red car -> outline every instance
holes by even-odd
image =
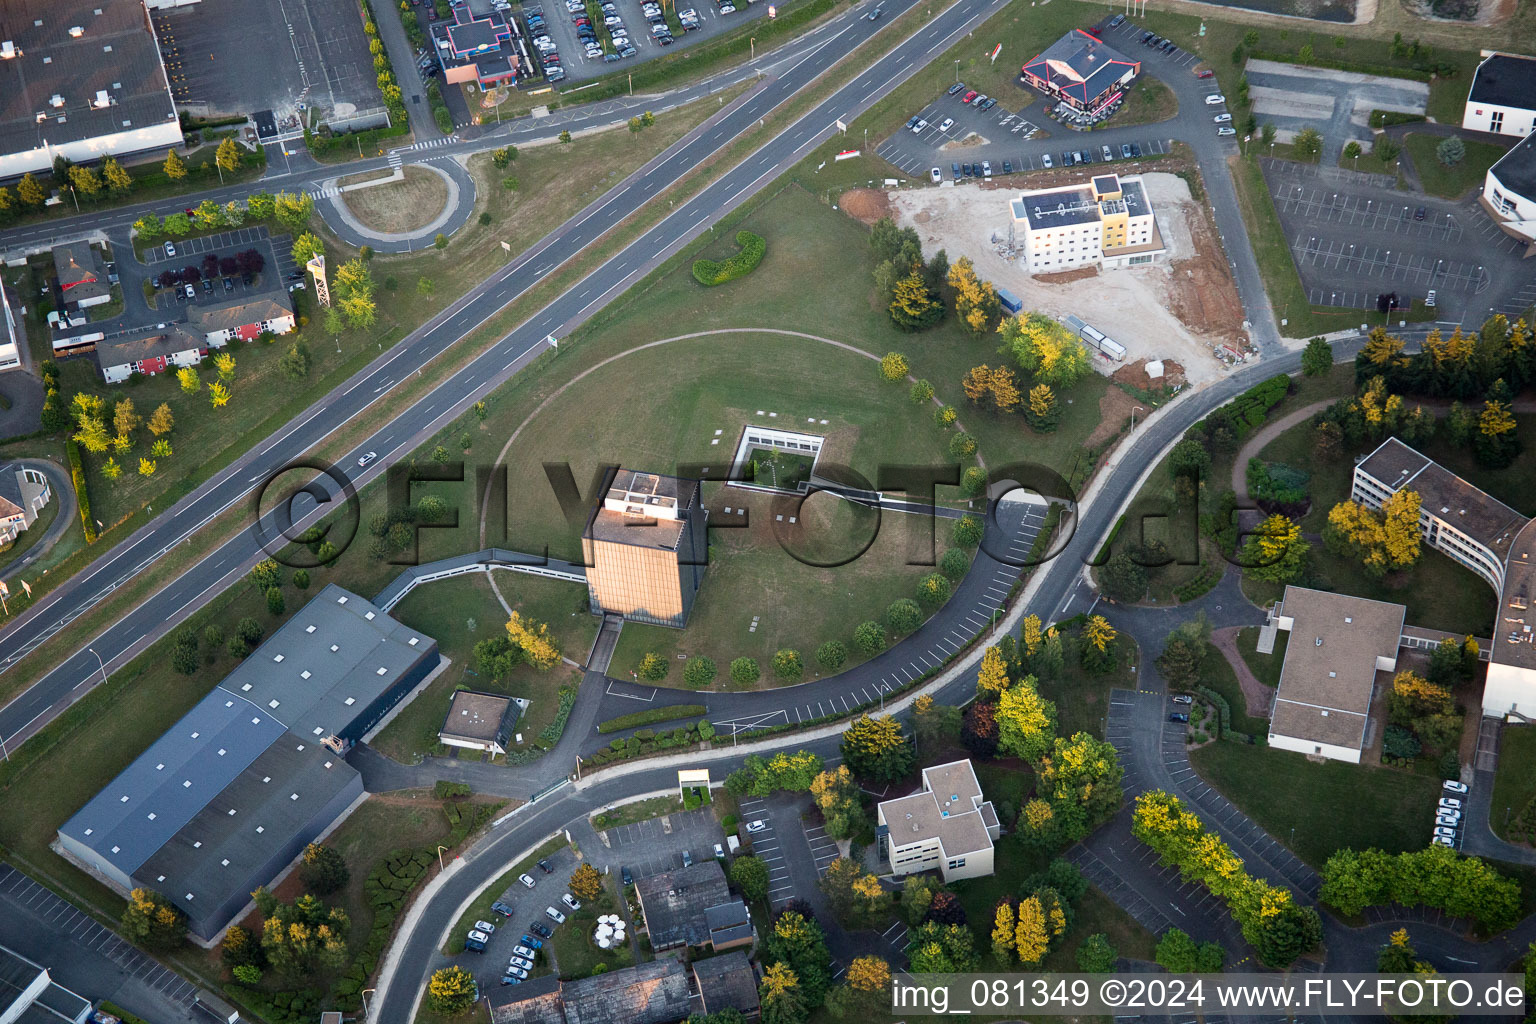
[[[977,90],[968,90],[962,98],[962,104],[970,104],[975,99],[978,94]]]
[[[1198,79],[1208,79],[1214,77],[1214,71],[1207,69],[1195,72]]]

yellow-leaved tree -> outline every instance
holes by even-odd
[[[980,699],[990,702],[995,700],[1010,685],[1005,663],[997,647],[986,648],[980,665],[977,682],[977,694]]]
[[[523,619],[519,612],[514,611],[506,625],[506,629],[513,644],[522,649],[529,663],[542,671],[551,668],[560,661],[560,648],[554,637],[550,635],[547,625]]]
[[[1387,334],[1384,328],[1377,327],[1370,332],[1367,343],[1362,349],[1359,358],[1365,362],[1384,369],[1405,365],[1408,359],[1401,354],[1405,343],[1401,338]]]
[[[1016,928],[1014,910],[1011,902],[1005,900],[999,904],[996,910],[991,940],[993,952],[1001,966],[1008,967],[1013,961]]]
[[[858,992],[871,993],[887,993],[890,983],[890,970],[888,962],[877,956],[867,955],[854,958],[849,966],[846,978],[848,987]]]
[[[1393,569],[1409,568],[1416,564],[1421,554],[1421,536],[1419,525],[1421,498],[1417,492],[1401,488],[1382,503],[1382,538],[1385,558],[1389,567]]]
[[[1015,932],[1015,951],[1022,966],[1031,966],[1039,964],[1048,950],[1048,936],[1043,908],[1037,897],[1031,896],[1019,902]]]
[[[1033,656],[1039,649],[1042,641],[1041,620],[1037,614],[1031,613],[1023,619],[1022,635],[1026,656]]]

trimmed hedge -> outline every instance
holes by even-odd
[[[565,725],[576,699],[577,691],[574,687],[562,686],[559,690],[559,705],[555,719],[539,734],[538,741],[547,747],[551,747],[557,743],[563,733]]]
[[[70,437],[65,443],[72,481],[77,495],[77,501],[85,538],[88,543],[94,543],[98,536],[94,519],[91,513],[87,483],[83,468],[83,463],[78,442]]]
[[[708,710],[704,705],[690,704],[659,708],[623,715],[600,723],[596,730],[601,734],[615,732],[634,727],[701,716]]]
[[[1218,584],[1222,577],[1222,570],[1207,564],[1202,564],[1201,572],[1186,583],[1174,589],[1173,594],[1179,602],[1184,603],[1194,600],[1206,594]]]
[[[745,230],[739,230],[734,238],[740,250],[722,262],[702,258],[694,261],[692,268],[693,277],[703,286],[716,286],[748,275],[759,265],[766,252],[766,242],[762,237]]]

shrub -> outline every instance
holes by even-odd
[[[683,673],[684,680],[689,686],[700,687],[704,686],[712,681],[716,674],[716,669],[712,660],[706,657],[701,656],[690,659],[686,662]]]
[[[693,262],[692,271],[694,278],[702,285],[712,287],[746,276],[756,269],[766,253],[766,242],[762,237],[742,229],[734,238],[740,250],[723,261],[700,259]]]
[[[846,660],[847,654],[846,646],[839,640],[829,640],[820,645],[816,652],[816,659],[819,665],[830,672],[834,672],[842,666]]]
[[[756,682],[760,677],[760,671],[756,661],[752,658],[742,657],[734,660],[730,663],[729,671],[731,679],[739,684],[748,685]]]
[[[77,503],[82,523],[83,532],[87,543],[93,543],[97,538],[97,531],[94,519],[91,514],[90,502],[79,443],[70,437],[66,442],[66,449],[72,480],[77,496]]]

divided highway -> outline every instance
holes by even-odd
[[[257,486],[300,458],[341,425],[388,396],[407,376],[494,315],[672,183],[796,94],[884,24],[857,17],[817,30],[793,60],[780,64],[766,81],[723,110],[299,416],[257,449],[238,460],[50,595],[0,635],[0,673],[8,669],[118,587],[144,574],[163,555],[226,510],[253,500]],[[1002,0],[959,0],[818,105],[494,345],[429,395],[401,411],[342,460],[342,469],[360,487],[540,354],[551,336],[563,335],[794,163],[847,120],[877,100],[1002,6]],[[72,638],[82,648],[0,711],[0,735],[9,747],[23,741],[93,686],[240,577],[263,554],[254,523],[97,635]],[[355,471],[359,452],[379,453],[364,473]],[[326,501],[340,496],[337,482],[321,478]],[[885,2],[885,14],[893,18],[913,4]]]

